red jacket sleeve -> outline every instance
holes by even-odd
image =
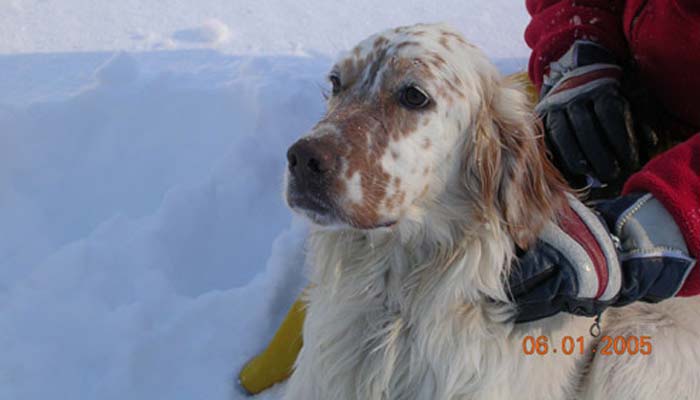
[[[647,163],[641,171],[631,176],[624,188],[623,193],[638,192],[650,192],[660,201],[673,217],[682,232],[690,253],[695,259],[700,259],[700,133],[697,133],[688,140],[661,154]],[[700,264],[694,267],[684,285],[678,294],[680,296],[690,296],[700,294]]]
[[[532,19],[525,32],[525,40],[533,51],[531,55],[528,69],[530,78],[539,89],[550,62],[554,61],[561,57],[577,39],[585,39],[598,42],[622,60],[626,58],[627,48],[625,37],[623,33],[623,15],[625,0],[527,0],[526,5]]]

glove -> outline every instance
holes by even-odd
[[[587,186],[598,187],[610,186],[608,194],[616,194],[626,177],[639,168],[638,145],[633,132],[630,108],[627,101],[620,92],[620,79],[623,71],[615,62],[613,55],[596,43],[581,40],[575,42],[568,52],[557,61],[550,64],[549,73],[544,78],[540,100],[535,110],[543,119],[547,146],[551,153],[555,164],[573,187],[580,188]]]
[[[529,322],[564,312],[586,316],[597,316],[609,306],[623,306],[638,300],[656,302],[672,297],[680,290],[695,262],[690,256],[680,231],[671,216],[651,194],[636,194],[600,202],[596,205],[603,218],[573,197],[569,197],[569,208],[560,215],[558,224],[549,224],[532,247],[519,255],[509,279],[510,295],[517,308],[515,323]]]

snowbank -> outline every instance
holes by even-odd
[[[122,52],[97,69],[88,88],[63,101],[43,102],[20,108],[6,108],[0,119],[1,162],[0,211],[0,343],[0,399],[71,398],[148,398],[230,398],[235,369],[264,344],[301,285],[303,223],[291,223],[280,194],[285,148],[321,114],[322,98],[318,87],[327,61],[295,57],[261,58],[225,57],[212,53],[198,55],[209,60],[210,67],[188,72],[167,70],[152,78],[143,78],[139,59]]]

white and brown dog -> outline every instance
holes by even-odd
[[[650,355],[591,356],[597,341],[588,335],[592,319],[562,314],[529,324],[513,325],[513,309],[504,285],[516,246],[527,247],[556,215],[565,200],[566,187],[547,161],[530,103],[517,85],[502,78],[483,53],[446,25],[416,25],[387,31],[364,40],[336,64],[329,75],[333,88],[326,115],[309,133],[289,148],[286,198],[291,207],[314,222],[309,244],[310,286],[307,292],[308,309],[303,335],[304,345],[286,392],[286,398],[303,400],[382,399],[689,399],[700,393],[699,300],[675,299],[658,305],[638,304],[604,314],[604,334],[650,336],[654,347]],[[556,345],[564,336],[585,337],[585,353],[524,355],[523,338],[542,335]]]

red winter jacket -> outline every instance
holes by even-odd
[[[550,63],[562,56],[576,39],[585,39],[598,42],[613,52],[623,64],[633,63],[645,85],[652,90],[671,114],[685,125],[700,131],[700,0],[527,0],[527,8],[533,18],[525,33],[525,40],[533,50],[529,65],[530,78],[539,87]],[[624,188],[624,192],[643,191],[650,192],[664,204],[680,227],[692,256],[700,260],[700,132],[687,136],[684,142],[652,159],[641,171],[631,176]],[[700,265],[696,265],[678,295],[687,296],[700,294]]]

